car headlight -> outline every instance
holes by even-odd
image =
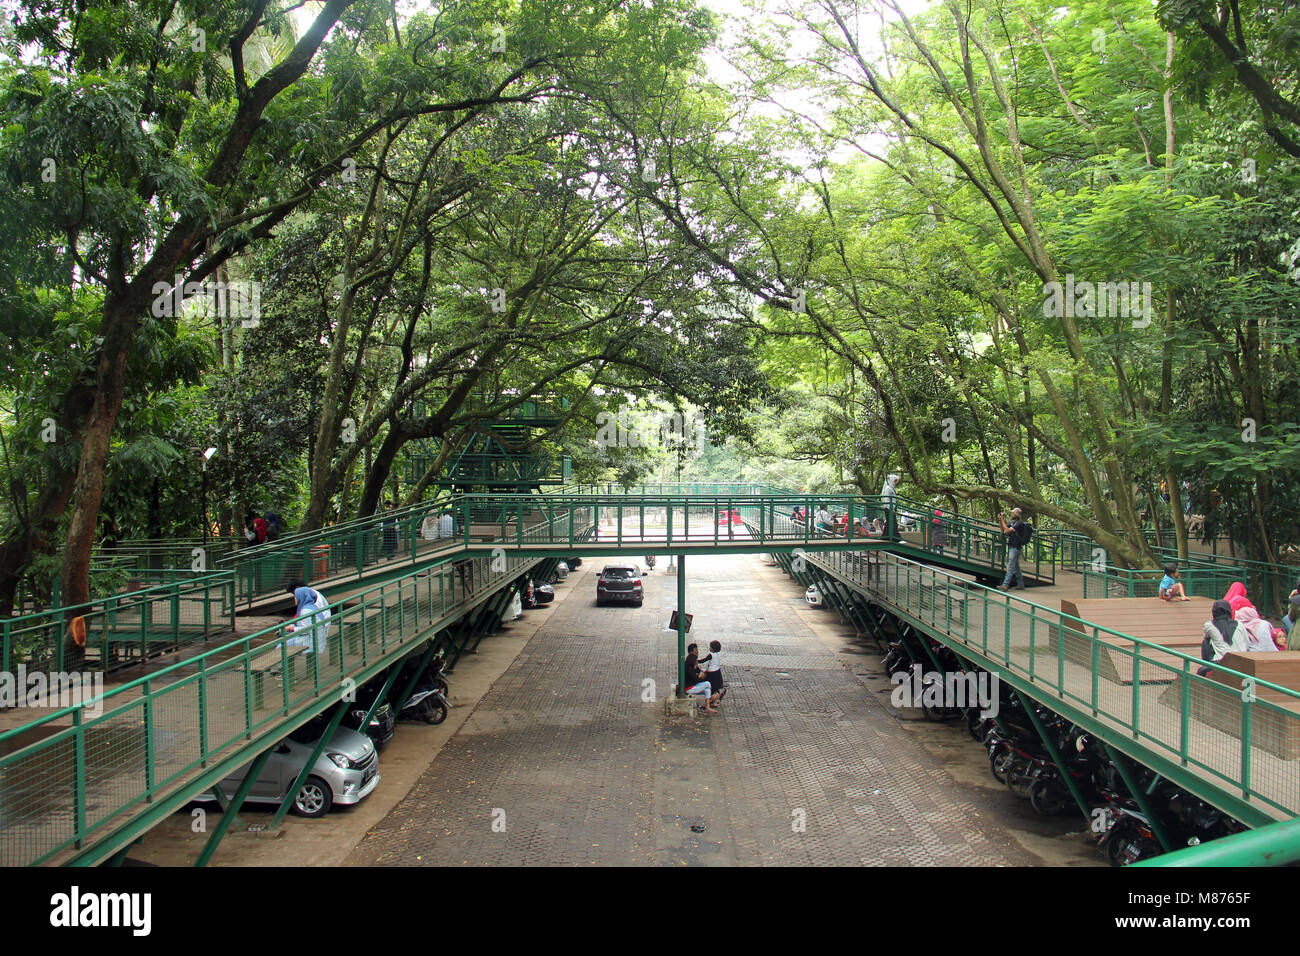
[[[327,754],[327,757],[339,767],[342,769],[348,769],[352,767],[352,762],[345,754],[332,752]]]

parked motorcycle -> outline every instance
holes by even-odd
[[[441,657],[437,657],[427,665],[416,680],[409,696],[402,704],[398,712],[398,719],[418,719],[430,724],[440,724],[446,719],[450,706],[447,697],[447,682],[443,675],[445,663]],[[400,693],[410,679],[410,675],[413,665],[408,663],[394,682],[395,692]]]

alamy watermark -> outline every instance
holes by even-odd
[[[1152,298],[1152,284],[1148,282],[1106,282],[1076,281],[1074,274],[1066,274],[1064,284],[1055,281],[1044,284],[1043,316],[1051,318],[1056,317],[1132,318],[1133,328],[1144,328],[1150,325],[1153,317]]]
[[[687,415],[677,412],[652,418],[631,420],[626,408],[620,408],[617,413],[602,411],[596,417],[597,427],[596,444],[602,448],[702,448],[708,439],[704,421],[697,415]]]
[[[26,664],[19,664],[16,671],[0,671],[0,708],[13,708],[18,707],[59,709],[83,704],[87,713],[96,715],[102,712],[103,705],[104,679],[102,672],[58,672],[28,671]]]
[[[178,273],[174,283],[159,282],[154,284],[151,290],[155,297],[150,310],[154,317],[180,317],[184,311],[187,302],[197,300],[211,305],[211,309],[218,318],[241,319],[243,327],[252,328],[259,324],[261,316],[261,283],[254,281],[215,282],[184,282]]]
[[[894,673],[890,679],[894,686],[890,699],[892,705],[898,708],[909,707],[962,708],[979,706],[981,718],[995,718],[1000,710],[1000,681],[998,675],[985,671],[949,672],[923,671],[921,664],[913,664],[910,669]]]

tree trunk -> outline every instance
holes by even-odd
[[[375,455],[370,469],[367,474],[365,485],[358,510],[358,517],[369,516],[375,512],[381,499],[383,488],[390,474],[397,454],[408,439],[395,418],[390,420],[390,427],[378,451]]]
[[[101,333],[103,341],[96,377],[96,395],[82,432],[82,448],[71,502],[72,510],[64,551],[61,576],[63,600],[68,605],[86,603],[89,599],[89,561],[104,489],[104,474],[109,455],[111,437],[124,397],[126,360],[136,325],[135,309],[111,294],[104,305]]]

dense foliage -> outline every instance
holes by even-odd
[[[1152,560],[1142,526],[1157,522],[1185,549],[1189,534],[1228,534],[1252,558],[1283,560],[1299,536],[1300,128],[1296,6],[1205,2],[935,3],[914,18],[890,1],[790,0],[730,23],[692,0],[574,3],[539,0],[458,0],[421,13],[378,1],[6,1],[0,56],[0,350],[0,607],[25,576],[57,554],[66,598],[86,596],[92,549],[116,538],[237,534],[245,508],[275,509],[304,529],[437,493],[437,477],[500,421],[544,402],[553,422],[511,452],[570,463],[574,480],[743,480],[874,493],[889,470],[905,474],[904,490],[986,513],[1011,504],[1090,535],[1132,565]],[[710,441],[604,443],[599,429],[619,409],[647,421],[698,422]],[[172,294],[176,282],[225,290],[226,297]]]

